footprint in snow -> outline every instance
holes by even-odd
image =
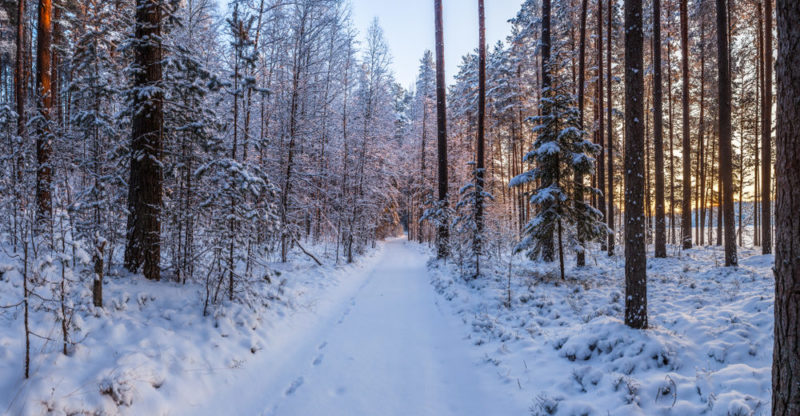
[[[294,381],[292,383],[285,393],[285,396],[289,396],[294,394],[299,387],[304,383],[304,379],[303,377],[299,377]]]
[[[318,350],[321,350],[326,347],[328,343],[326,342],[324,342],[318,346]]]
[[[315,366],[319,366],[321,364],[324,357],[324,354],[321,354],[315,358],[313,362],[314,367]]]

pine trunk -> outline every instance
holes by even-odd
[[[15,73],[15,92],[17,119],[17,132],[18,136],[24,139],[26,135],[26,131],[25,126],[26,122],[25,111],[25,59],[24,55],[25,33],[25,0],[19,0],[17,14],[16,52]]]
[[[800,222],[798,215],[800,208],[800,108],[797,104],[800,99],[800,3],[794,0],[776,0],[778,54],[776,75],[778,87],[777,91],[776,180],[777,184],[776,201],[775,306],[774,344],[772,378],[772,416],[792,416],[800,414],[800,358],[800,290]]]
[[[772,150],[771,138],[772,120],[771,116],[772,106],[772,7],[772,0],[764,0],[764,42],[763,46],[764,68],[764,86],[762,98],[762,157],[763,161],[761,179],[762,198],[761,215],[761,232],[762,254],[772,254],[772,248],[771,191]]]
[[[442,209],[446,216],[448,201],[448,173],[447,140],[446,93],[444,51],[442,12],[442,0],[434,0],[435,12],[436,60],[437,128],[438,187],[439,209]],[[441,259],[449,256],[449,229],[446,218],[438,227],[437,234],[437,257]]]
[[[612,54],[613,2],[608,0],[607,20],[606,31],[607,29],[606,69],[607,83],[606,87],[607,95],[607,144],[605,148],[608,163],[606,175],[608,179],[607,194],[608,198],[606,216],[609,229],[614,230],[614,214],[615,209],[614,202],[614,177],[613,148],[613,127],[612,112],[613,108],[612,93]],[[613,233],[609,235],[607,246],[607,251],[609,256],[613,256],[615,249],[615,241],[616,235]],[[601,156],[601,165],[602,163],[602,153]]]
[[[598,0],[597,9],[597,56],[598,74],[597,87],[598,129],[596,135],[597,138],[596,143],[603,147],[604,117],[603,119],[604,98],[603,94],[604,88],[604,78],[603,73],[604,69],[603,62],[603,0]],[[604,160],[605,148],[601,147],[597,172],[598,172],[598,188],[600,192],[598,199],[598,208],[605,218],[607,216],[606,205],[606,192],[604,179],[606,175],[603,162]],[[608,246],[608,242],[604,239],[601,243],[601,250],[607,250]],[[607,241],[614,237],[610,235]]]
[[[670,186],[670,241],[672,245],[676,244],[675,208],[675,186],[674,179],[675,175],[674,170],[674,109],[673,103],[672,74],[672,63],[671,59],[672,51],[671,45],[672,43],[671,39],[667,42],[668,81],[669,113],[669,164]]]
[[[682,58],[682,71],[683,85],[682,89],[683,121],[682,125],[683,137],[682,144],[683,170],[682,174],[683,180],[682,186],[681,225],[681,233],[682,247],[689,250],[692,246],[691,223],[691,154],[690,131],[689,96],[689,88],[690,84],[688,54],[689,54],[688,39],[688,0],[681,0],[680,7],[681,42]]]
[[[486,85],[486,54],[484,0],[478,0],[479,18],[479,46],[478,111],[476,170],[475,174],[476,180],[476,205],[475,210],[476,232],[474,244],[474,253],[476,260],[476,275],[480,275],[480,259],[482,248],[482,239],[484,224],[484,202],[483,200],[485,167],[484,162],[485,157],[484,140]]]
[[[577,85],[578,89],[579,123],[579,128],[583,130],[584,126],[585,94],[585,76],[586,44],[586,27],[588,0],[582,0],[580,12],[579,55],[578,72],[578,81]],[[580,206],[584,203],[584,194],[583,190],[584,180],[583,176],[576,173],[575,176],[576,187],[575,196],[575,202],[576,208]],[[580,249],[576,256],[576,262],[578,267],[585,267],[585,252]],[[585,239],[583,235],[578,235],[579,242],[582,246]],[[599,159],[599,164],[603,165],[603,160]]]
[[[127,228],[127,243],[125,253],[125,267],[132,272],[137,272],[142,266],[145,277],[152,280],[160,280],[160,220],[162,200],[162,179],[161,156],[163,144],[162,130],[163,118],[163,95],[160,84],[162,79],[161,26],[161,15],[162,7],[160,0],[137,0],[135,29],[134,62],[139,69],[134,76],[134,87],[138,90],[152,90],[151,94],[133,94],[133,105],[130,174],[128,201],[129,212]]]
[[[625,0],[625,86],[625,212],[625,279],[626,285],[625,308],[625,324],[633,328],[640,329],[647,328],[647,295],[646,254],[643,204],[644,200],[644,167],[642,159],[644,152],[644,138],[643,121],[644,117],[643,98],[644,85],[643,68],[642,0]]]
[[[52,181],[52,166],[51,162],[52,150],[51,126],[53,105],[53,97],[51,71],[52,18],[53,14],[52,0],[39,0],[37,32],[36,71],[36,96],[37,110],[41,119],[37,124],[36,150],[37,164],[36,178],[37,224],[37,232],[48,232],[52,213],[51,191]]]
[[[722,188],[722,196],[725,256],[725,266],[734,266],[738,265],[736,241],[735,217],[733,197],[732,152],[732,114],[731,101],[732,97],[731,74],[729,60],[727,7],[726,0],[716,0],[717,12],[717,29],[719,76],[718,86],[719,90],[719,141],[720,177]]]
[[[662,99],[663,101],[661,58],[661,31],[660,0],[653,0],[653,62],[654,72],[653,76],[654,88],[654,136],[655,160],[655,257],[662,258],[667,257],[666,246],[665,204],[664,185],[664,177],[662,173],[664,168]]]
[[[700,64],[701,68],[700,81],[700,121],[699,119],[698,155],[700,191],[700,205],[699,212],[700,220],[696,225],[698,228],[698,244],[704,246],[704,238],[706,210],[706,176],[705,151],[705,53],[705,16],[701,17],[700,46]]]

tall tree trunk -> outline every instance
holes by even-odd
[[[422,132],[421,137],[421,162],[419,180],[420,199],[421,201],[425,199],[426,177],[426,154],[427,118],[427,99],[423,99],[423,106]],[[423,224],[419,222],[418,227],[419,230],[418,235],[418,242],[422,244],[424,236],[424,232]],[[424,213],[422,206],[420,203],[418,218],[422,218]]]
[[[160,220],[162,200],[162,179],[161,156],[163,144],[163,93],[161,89],[162,71],[161,32],[161,16],[162,6],[160,0],[137,0],[135,30],[134,61],[138,69],[134,76],[134,88],[141,91],[150,90],[151,94],[134,94],[131,145],[131,161],[128,200],[129,214],[127,228],[127,241],[125,253],[125,267],[132,272],[136,272],[142,266],[145,278],[153,280],[160,280]]]
[[[709,193],[708,202],[709,206],[708,231],[708,245],[714,244],[714,214],[715,202],[717,202],[714,190],[715,181],[718,176],[718,171],[717,166],[714,162],[714,155],[718,153],[717,148],[718,141],[713,141],[713,137],[709,137],[709,145],[711,146],[711,150],[709,153],[709,165],[711,171],[709,181]]]
[[[650,85],[647,81],[645,75],[645,89],[643,94],[644,108],[648,110],[644,112],[644,127],[645,151],[643,155],[644,159],[644,180],[645,226],[645,244],[651,244],[653,235],[652,224],[652,214],[651,203],[652,199],[651,172],[651,159],[652,151],[650,147],[650,133],[649,129],[651,105],[650,100],[651,94]]]
[[[772,104],[772,0],[764,0],[764,42],[763,46],[764,68],[764,88],[762,98],[762,158],[763,162],[761,178],[762,182],[761,231],[762,254],[772,254],[772,245],[771,194],[771,181],[772,159],[771,149],[772,147],[771,138],[772,120],[771,116]]]
[[[800,262],[800,223],[797,216],[800,211],[800,108],[797,104],[800,99],[800,3],[794,0],[776,0],[778,53],[776,74],[778,103],[777,107],[776,164],[776,204],[775,305],[774,345],[772,379],[772,416],[791,416],[800,414],[800,359],[797,354],[800,349]]]
[[[584,127],[585,93],[585,82],[586,38],[586,27],[588,0],[581,0],[580,19],[578,79],[578,95],[579,117],[579,127],[582,131]],[[583,191],[584,179],[582,175],[575,173],[576,188],[575,195],[575,202],[576,208],[582,205],[584,201],[584,195]],[[585,267],[585,251],[579,250],[576,256],[576,262],[578,267]],[[585,237],[582,235],[578,235],[579,243],[583,244]],[[599,159],[599,164],[603,165],[603,160]]]
[[[744,160],[745,140],[745,111],[744,106],[739,106],[739,122],[740,126],[739,137],[738,174],[739,183],[738,188],[739,195],[738,202],[738,221],[737,236],[739,246],[744,246],[743,233],[744,235],[743,222],[744,180],[745,174]],[[740,93],[740,99],[744,98],[746,93],[745,88],[744,76],[742,73],[742,79]]]
[[[654,136],[655,158],[655,237],[655,257],[663,258],[667,256],[666,245],[665,204],[664,185],[664,178],[663,174],[664,168],[662,99],[663,101],[662,84],[661,51],[661,17],[660,0],[653,0],[653,62],[654,72],[653,76],[654,88]]]
[[[644,167],[642,158],[644,154],[644,137],[643,122],[644,118],[643,97],[644,86],[643,65],[642,0],[625,0],[625,113],[625,170],[625,279],[626,284],[625,307],[625,324],[633,328],[643,329],[648,327],[647,310],[646,251],[644,237]]]
[[[61,127],[63,122],[60,101],[61,82],[59,73],[60,59],[59,49],[63,42],[62,28],[60,23],[61,17],[61,10],[62,6],[60,6],[58,0],[50,0],[54,2],[53,7],[52,38],[51,36],[51,65],[52,101],[51,110],[54,113],[50,116],[56,121],[56,126]]]
[[[689,85],[690,85],[688,56],[689,52],[688,41],[688,0],[681,0],[680,5],[681,44],[682,54],[682,79],[683,85],[682,90],[683,118],[682,129],[683,133],[682,152],[683,172],[681,216],[681,231],[682,247],[689,250],[692,246],[691,223],[691,155],[690,132],[689,95]]]
[[[719,141],[720,176],[722,187],[722,195],[724,227],[725,266],[734,266],[738,264],[735,232],[735,218],[733,197],[732,154],[732,116],[731,101],[732,97],[731,74],[729,60],[728,25],[726,0],[716,0],[717,18],[718,61],[719,65]]]
[[[437,146],[438,168],[438,196],[440,207],[446,215],[448,202],[448,173],[447,140],[446,93],[444,57],[444,51],[442,13],[442,0],[434,0],[435,14],[436,60],[437,124]],[[449,229],[445,218],[444,223],[439,225],[437,232],[437,257],[441,259],[449,256]]]
[[[699,131],[698,144],[699,150],[698,154],[699,176],[700,206],[699,210],[700,220],[696,226],[699,226],[699,235],[698,242],[702,247],[704,244],[705,218],[706,208],[706,173],[705,154],[705,52],[705,16],[704,13],[701,17],[700,46],[700,64],[701,68],[700,81],[700,110]]]
[[[551,53],[551,0],[543,0],[542,5],[541,54],[541,75],[542,73],[540,98],[550,97],[552,84],[550,63]],[[543,242],[542,256],[544,261],[551,262],[555,260],[555,249],[553,239],[553,232],[551,231],[545,238]],[[549,106],[539,106],[543,116],[549,115]],[[539,185],[543,188],[550,186],[552,184],[546,183],[542,183]],[[548,207],[542,207],[542,209],[548,209]]]
[[[36,102],[38,112],[42,119],[38,122],[36,142],[37,170],[36,192],[37,210],[36,222],[38,232],[44,232],[49,229],[52,213],[51,191],[52,183],[52,166],[51,162],[52,148],[51,126],[53,105],[53,94],[51,80],[51,63],[52,21],[53,11],[52,0],[39,0],[37,32]]]
[[[606,208],[607,204],[606,200],[605,177],[606,175],[603,160],[604,162],[605,149],[603,145],[604,120],[603,115],[604,101],[603,90],[604,92],[603,59],[603,0],[598,0],[597,9],[597,65],[598,69],[597,88],[597,105],[598,113],[597,117],[598,123],[597,138],[596,143],[601,146],[597,167],[597,175],[598,179],[597,183],[600,193],[598,197],[598,207],[603,216],[607,216]],[[601,241],[601,250],[607,250],[608,246],[608,241],[615,237],[609,234],[608,238]]]
[[[25,101],[26,93],[25,83],[27,78],[25,68],[25,0],[19,0],[17,14],[16,53],[16,57],[14,77],[14,93],[16,102],[17,124],[17,134],[23,143],[27,141],[26,126]],[[14,165],[11,174],[15,176],[12,178],[14,197],[13,219],[12,242],[13,248],[16,252],[20,229],[19,225],[20,190],[18,185],[22,180],[22,176],[24,159],[19,151],[14,160],[10,161]]]
[[[477,139],[476,188],[476,205],[475,210],[476,232],[474,244],[474,253],[476,260],[476,275],[480,275],[480,259],[482,248],[482,240],[484,225],[484,203],[483,199],[485,167],[484,162],[485,157],[484,152],[485,101],[486,97],[486,52],[485,29],[484,0],[478,0],[479,20],[479,56],[478,97],[478,114]]]
[[[15,78],[15,92],[17,119],[17,134],[24,139],[26,135],[25,132],[26,119],[25,114],[25,58],[24,54],[25,34],[25,0],[18,0],[17,20],[16,47]]]
[[[760,130],[760,122],[764,118],[760,116],[763,112],[763,104],[761,105],[756,105],[756,123],[755,158],[755,175],[754,186],[755,190],[754,203],[754,246],[760,246],[761,230],[759,226],[761,216],[759,211],[760,201],[760,189],[761,185],[760,178],[760,146],[759,142]],[[756,102],[761,104],[764,90],[763,73],[764,60],[763,59],[763,19],[761,2],[757,1],[756,21],[757,29],[757,51],[756,55],[757,62],[756,69],[757,75]]]
[[[612,113],[613,109],[612,92],[612,39],[613,17],[613,1],[608,1],[607,4],[608,9],[607,14],[607,37],[606,41],[607,45],[606,56],[607,74],[607,144],[604,149],[607,155],[607,173],[608,182],[607,191],[608,207],[606,212],[607,226],[614,231],[614,214],[615,209],[614,200],[614,187],[613,138],[613,126]],[[609,235],[607,246],[609,256],[613,256],[615,249],[615,241],[616,235],[613,233]],[[602,163],[602,154],[601,156],[601,165]]]
[[[675,209],[675,186],[674,179],[675,175],[674,170],[674,117],[673,94],[672,82],[673,78],[672,73],[672,62],[671,57],[672,53],[672,42],[670,38],[667,43],[668,81],[669,113],[669,164],[670,186],[670,241],[672,245],[676,244]]]

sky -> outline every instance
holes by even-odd
[[[377,17],[383,30],[393,58],[393,68],[398,82],[406,88],[414,84],[422,56],[426,49],[434,50],[434,15],[433,0],[351,0],[353,8],[353,21],[363,36],[373,19]],[[446,76],[450,85],[463,56],[477,48],[478,44],[478,17],[476,0],[443,0],[443,15]],[[506,22],[516,14],[524,0],[485,0],[487,43],[490,47],[499,40],[503,40],[510,32],[510,25]]]

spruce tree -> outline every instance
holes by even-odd
[[[609,230],[604,223],[602,214],[582,198],[576,200],[575,195],[599,194],[599,190],[571,179],[576,176],[587,176],[594,173],[595,159],[601,147],[586,139],[588,133],[581,128],[580,113],[571,85],[563,74],[567,62],[557,43],[552,61],[560,66],[553,68],[553,84],[540,104],[542,115],[533,117],[537,138],[531,151],[522,160],[533,165],[533,169],[512,179],[509,186],[517,187],[532,183],[540,184],[530,197],[530,203],[537,207],[537,214],[524,226],[522,239],[514,251],[525,252],[532,259],[545,258],[553,235],[557,235],[561,276],[564,279],[563,249],[565,244],[577,252],[585,252],[588,243],[607,236]]]

